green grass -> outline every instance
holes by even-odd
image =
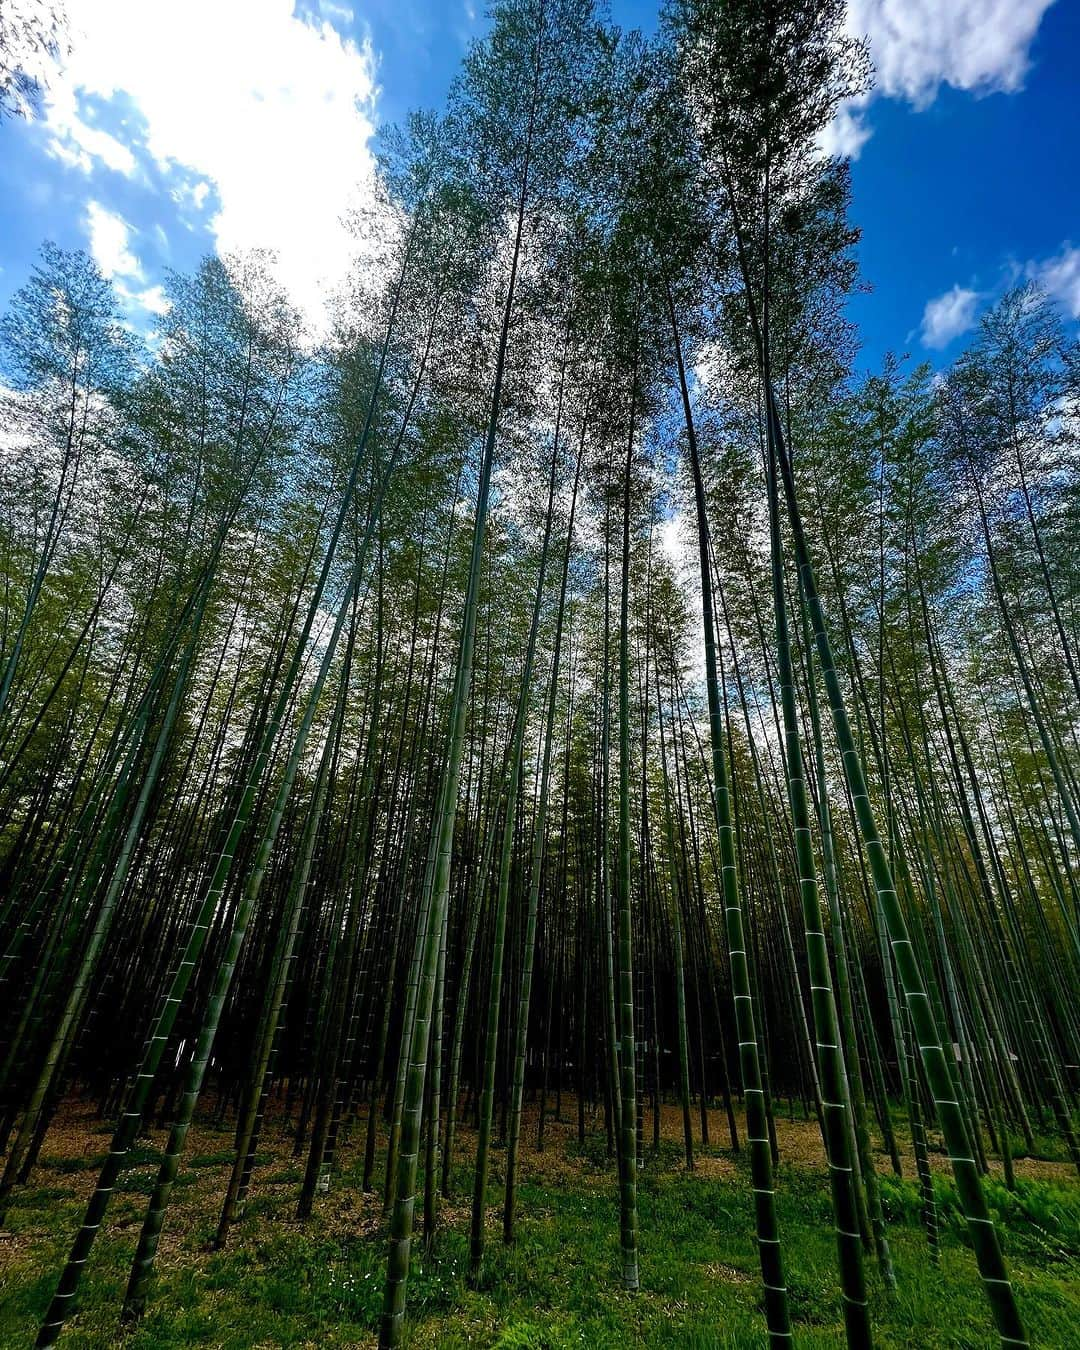
[[[689,1175],[679,1169],[677,1148],[666,1144],[639,1179],[642,1289],[634,1296],[620,1290],[616,1185],[602,1139],[567,1145],[557,1164],[526,1151],[518,1242],[505,1248],[496,1209],[502,1153],[494,1154],[488,1256],[476,1288],[466,1282],[468,1168],[455,1168],[459,1201],[448,1213],[435,1254],[417,1251],[409,1288],[409,1344],[518,1350],[658,1346],[703,1350],[764,1345],[746,1161]],[[67,1347],[167,1350],[179,1346],[248,1347],[373,1345],[380,1310],[385,1249],[378,1196],[360,1197],[356,1161],[351,1158],[307,1226],[294,1222],[298,1174],[279,1152],[258,1174],[246,1215],[223,1253],[207,1250],[229,1161],[227,1134],[205,1129],[178,1191],[147,1316],[135,1331],[121,1334],[116,1319],[152,1173],[153,1151],[145,1150],[116,1198],[84,1283],[81,1310],[63,1338]],[[879,1346],[983,1348],[997,1345],[950,1179],[935,1178],[942,1230],[940,1271],[930,1267],[918,1219],[919,1196],[914,1181],[881,1178],[899,1288],[889,1299],[871,1269],[873,1315]],[[1022,1179],[1014,1195],[993,1179],[987,1185],[1033,1344],[1046,1347],[1080,1346],[1080,1187],[1057,1177]],[[46,1307],[91,1179],[84,1159],[46,1159],[37,1176],[44,1184],[19,1195],[0,1246],[0,1346],[27,1346]],[[777,1176],[779,1213],[798,1346],[835,1347],[844,1343],[829,1200],[821,1171],[782,1163]]]

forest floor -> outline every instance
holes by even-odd
[[[506,1248],[501,1227],[502,1148],[493,1149],[487,1254],[478,1288],[466,1283],[473,1133],[460,1129],[454,1202],[441,1201],[439,1242],[429,1256],[417,1241],[408,1290],[408,1346],[503,1348],[671,1346],[697,1350],[765,1345],[746,1153],[730,1151],[723,1112],[710,1111],[710,1141],[692,1174],[683,1166],[681,1112],[664,1107],[659,1150],[653,1151],[651,1111],[645,1121],[646,1163],[639,1180],[641,1290],[633,1295],[620,1290],[617,1185],[599,1116],[583,1145],[577,1139],[575,1102],[564,1095],[561,1122],[548,1117],[545,1151],[535,1150],[535,1108],[524,1126],[517,1242]],[[165,1350],[172,1347],[364,1347],[375,1345],[386,1253],[380,1195],[361,1192],[363,1125],[353,1126],[328,1194],[316,1198],[314,1217],[304,1225],[294,1218],[303,1167],[279,1123],[269,1125],[245,1214],[222,1252],[208,1250],[231,1165],[232,1128],[203,1118],[192,1130],[160,1247],[156,1281],[146,1315],[136,1330],[121,1331],[117,1314],[165,1132],[146,1135],[122,1179],[84,1280],[80,1311],[63,1336],[69,1350]],[[990,1348],[997,1345],[944,1154],[932,1156],[941,1225],[941,1269],[928,1263],[911,1152],[905,1151],[902,1181],[878,1155],[898,1288],[890,1298],[867,1263],[878,1346]],[[51,1129],[30,1186],[17,1193],[0,1240],[0,1346],[30,1346],[107,1148],[109,1128],[80,1103],[69,1103]],[[996,1167],[987,1187],[1033,1346],[1080,1348],[1080,1184],[1054,1145],[1040,1140],[1040,1156],[1016,1160],[1017,1192],[1007,1192]],[[817,1122],[779,1116],[778,1210],[797,1346],[830,1348],[844,1344],[830,1204]]]

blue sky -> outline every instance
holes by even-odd
[[[282,280],[316,326],[322,321],[326,286],[342,276],[353,245],[339,220],[371,192],[371,134],[380,123],[441,102],[469,39],[483,30],[482,0],[266,0],[69,0],[73,49],[36,122],[0,122],[0,306],[25,279],[42,239],[88,248],[117,285],[133,324],[147,326],[162,304],[160,286],[166,267],[189,269],[209,249],[275,248]],[[849,0],[849,27],[870,37],[878,74],[874,95],[842,116],[830,134],[833,147],[853,151],[854,219],[863,229],[860,262],[871,291],[851,303],[864,345],[861,361],[874,367],[888,349],[939,362],[950,360],[980,313],[1011,281],[1030,276],[1042,280],[1071,319],[1080,318],[1080,140],[1077,136],[1080,0]],[[654,0],[611,0],[612,18],[625,27],[654,26]]]

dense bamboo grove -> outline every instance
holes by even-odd
[[[115,1136],[37,1340],[55,1342],[74,1311],[81,1278],[134,1143],[152,1122],[171,1127],[119,1314],[136,1320],[152,1297],[158,1244],[194,1112],[212,1109],[236,1124],[217,1246],[260,1185],[256,1162],[262,1130],[289,1131],[305,1177],[295,1198],[300,1219],[316,1218],[345,1146],[361,1150],[364,1188],[382,1191],[389,1234],[381,1344],[404,1335],[414,1244],[433,1245],[469,1118],[477,1125],[470,1258],[473,1279],[495,1238],[487,1221],[496,1200],[513,1242],[528,1208],[517,1203],[520,1151],[543,1147],[544,1121],[573,1092],[580,1135],[601,1130],[617,1166],[623,1281],[639,1286],[637,1180],[658,1138],[660,1101],[680,1103],[689,1170],[708,1102],[726,1106],[731,1150],[749,1150],[765,1331],[783,1346],[793,1338],[776,1201],[774,1104],[795,1099],[820,1120],[850,1345],[872,1344],[866,1287],[896,1285],[873,1153],[881,1145],[900,1169],[891,1103],[902,1102],[915,1148],[929,1263],[938,1254],[929,1133],[941,1132],[984,1283],[987,1327],[1025,1346],[1024,1307],[1014,1294],[980,1180],[999,1158],[1013,1185],[1012,1149],[1052,1134],[1079,1168],[1074,1128],[1080,1082],[1080,352],[1047,301],[1030,286],[1007,294],[941,375],[891,359],[878,376],[852,374],[857,337],[843,316],[857,279],[847,166],[815,150],[839,100],[867,86],[868,53],[844,36],[838,0],[671,0],[659,38],[617,32],[589,0],[501,0],[444,111],[388,135],[363,268],[316,346],[256,255],[171,277],[167,315],[149,339],[122,323],[117,297],[85,256],[48,246],[4,321],[0,602],[0,1211],[32,1175],[50,1125],[72,1092],[115,1121]],[[506,1144],[505,1188],[491,1186],[491,1150]],[[539,1102],[539,1138],[523,1130],[523,1102]]]

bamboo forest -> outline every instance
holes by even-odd
[[[1069,317],[1033,278],[1019,273],[936,367],[905,354],[905,333],[872,372],[858,362],[861,208],[848,159],[822,148],[837,109],[873,89],[874,50],[846,27],[844,0],[664,0],[654,30],[620,28],[599,0],[495,0],[436,112],[414,112],[379,132],[376,189],[349,221],[358,257],[324,333],[315,336],[261,250],[223,252],[168,274],[154,325],[129,323],[121,289],[87,252],[41,242],[0,323],[0,1338],[9,1346],[960,1347],[1080,1346],[1080,343]]]

